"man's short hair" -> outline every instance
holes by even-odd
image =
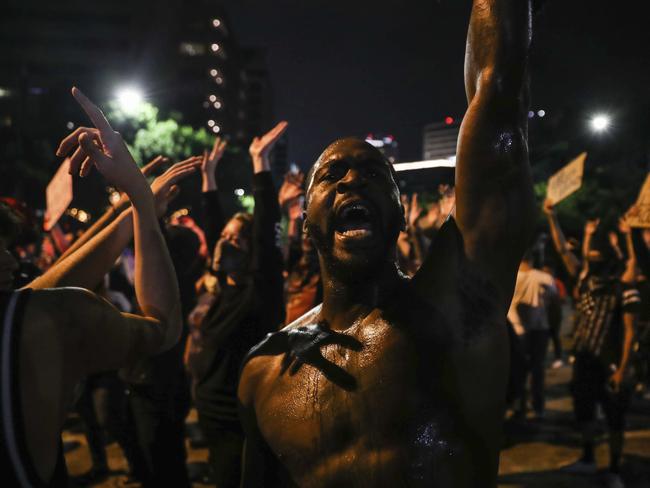
[[[394,168],[393,164],[389,161],[383,153],[363,139],[348,137],[350,138],[342,138],[335,141],[326,148],[325,151],[335,144],[342,141],[353,139],[369,146],[372,150],[376,151],[387,164],[392,177],[399,190],[399,181],[397,173]],[[309,194],[312,184],[312,179],[316,170],[318,163],[321,160],[319,155],[319,159],[311,166],[306,175],[305,182],[306,203],[309,203]]]

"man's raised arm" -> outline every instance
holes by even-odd
[[[533,194],[528,162],[527,133],[528,89],[528,60],[531,37],[531,13],[529,0],[474,0],[468,36],[465,66],[466,90],[469,106],[461,127],[458,145],[456,176],[457,222],[463,236],[466,254],[501,290],[506,307],[514,286],[514,279],[519,262],[531,232],[534,212]]]

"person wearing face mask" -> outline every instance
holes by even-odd
[[[200,426],[208,446],[209,460],[214,482],[220,487],[239,487],[240,463],[244,437],[238,416],[236,395],[240,364],[250,348],[279,326],[284,317],[282,269],[283,265],[279,236],[280,211],[270,172],[269,153],[286,128],[288,123],[282,122],[264,136],[253,141],[249,150],[253,163],[253,190],[255,201],[254,215],[238,212],[224,224],[219,203],[215,171],[226,144],[218,139],[211,154],[205,153],[202,166],[204,203],[206,208],[206,238],[213,251],[212,271],[218,279],[216,298],[200,324],[200,342],[197,353],[193,356],[194,395]]]
[[[611,244],[606,230],[599,220],[591,220],[586,223],[583,244],[583,260],[581,273],[576,256],[567,256],[564,238],[552,206],[547,202],[543,208],[548,217],[554,242],[565,263],[575,263],[577,266],[567,266],[570,275],[577,280],[576,289],[577,301],[573,351],[575,359],[570,387],[573,398],[575,418],[581,429],[583,445],[583,456],[576,462],[563,469],[568,472],[583,474],[595,474],[597,470],[595,459],[596,405],[600,404],[604,411],[609,431],[610,462],[607,477],[607,487],[624,487],[620,472],[620,464],[623,448],[625,419],[631,391],[630,370],[629,365],[634,337],[635,322],[640,308],[640,296],[635,283],[636,260],[632,246],[628,244],[628,259],[622,259]]]

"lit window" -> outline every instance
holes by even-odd
[[[199,56],[205,54],[206,50],[204,45],[199,43],[186,42],[182,42],[179,47],[179,50],[181,54],[189,56]]]

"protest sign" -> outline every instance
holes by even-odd
[[[72,177],[69,173],[69,158],[66,158],[60,166],[48,185],[46,191],[46,210],[44,224],[44,229],[47,231],[51,230],[65,212],[73,198],[73,182]]]
[[[584,165],[587,155],[585,151],[555,174],[548,180],[547,194],[547,198],[554,205],[563,200],[579,189],[582,185],[582,181],[584,172]]]
[[[645,180],[636,203],[626,217],[628,224],[632,227],[650,227],[650,173]]]

